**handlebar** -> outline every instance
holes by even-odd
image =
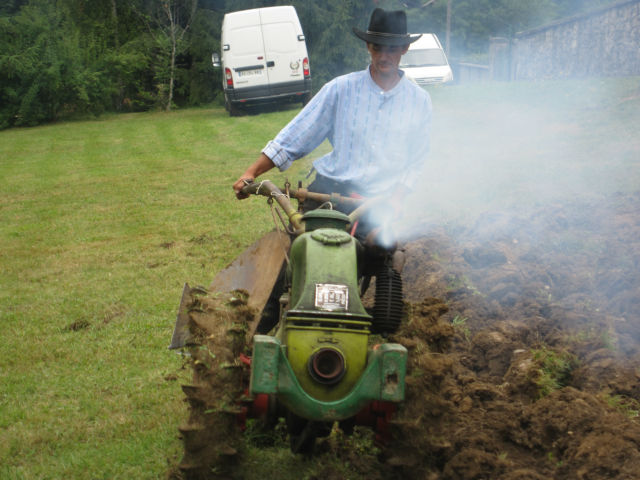
[[[268,180],[264,180],[264,181],[249,183],[241,189],[241,192],[246,195],[260,195],[275,199],[284,211],[293,227],[297,231],[302,231],[303,227],[301,221],[302,215],[292,204],[289,197],[285,194],[272,182]]]
[[[328,194],[315,192],[311,192],[304,188],[295,189],[286,187],[286,194],[281,190],[272,182],[268,180],[248,183],[240,191],[246,195],[260,195],[274,199],[282,208],[296,232],[300,232],[304,230],[302,223],[302,214],[295,208],[291,202],[291,197],[301,201],[308,199],[321,203],[329,202],[333,204],[339,204],[353,209],[349,217],[352,224],[374,205],[384,200],[381,198],[371,198],[371,199],[347,197],[336,193]]]
[[[269,180],[265,180],[258,182],[251,182],[241,189],[242,193],[247,195],[254,194],[266,196],[276,196],[282,194],[291,198],[295,198],[300,201],[307,199],[311,199],[320,203],[329,202],[353,207],[357,207],[366,202],[367,199],[350,197],[344,196],[336,193],[328,194],[312,192],[304,188],[287,188],[288,195],[284,193]]]

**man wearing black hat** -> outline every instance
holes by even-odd
[[[376,8],[372,14],[368,29],[364,31],[354,28],[355,35],[366,42],[371,61],[367,69],[338,77],[327,83],[306,106],[262,151],[260,156],[233,185],[237,198],[246,198],[240,191],[245,184],[276,166],[281,170],[288,168],[292,162],[307,155],[326,139],[333,145],[333,151],[313,162],[316,178],[308,187],[310,191],[369,197],[385,195],[396,214],[400,213],[402,200],[420,176],[429,150],[431,115],[431,101],[428,93],[409,80],[398,67],[401,57],[421,35],[407,35],[406,16],[403,11],[386,11]],[[381,255],[377,247],[365,263],[377,279],[385,274],[397,295],[402,296],[402,283],[397,263],[394,259],[395,246],[383,246]],[[285,286],[282,273],[263,312],[258,332],[268,332],[277,321],[278,299]],[[376,225],[363,218],[355,235],[363,238]],[[318,207],[307,200],[304,205],[305,210]]]
[[[241,189],[247,181],[252,180],[276,166],[281,170],[287,169],[292,162],[307,155],[326,139],[333,145],[333,151],[313,162],[317,177],[309,186],[309,190],[325,193],[358,194],[366,197],[388,195],[392,204],[398,206],[406,193],[410,191],[421,172],[430,146],[431,101],[428,93],[409,80],[398,67],[401,57],[420,36],[407,34],[405,11],[387,11],[377,8],[372,13],[368,29],[363,31],[353,27],[354,34],[366,42],[372,60],[367,69],[338,77],[326,84],[307,105],[275,138],[266,145],[257,161],[250,166],[233,185],[237,198],[244,198]]]

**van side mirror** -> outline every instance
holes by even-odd
[[[221,67],[220,57],[218,53],[217,52],[213,52],[215,53],[212,53],[212,64],[214,68],[217,68]]]

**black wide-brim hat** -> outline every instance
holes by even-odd
[[[393,11],[386,11],[377,7],[372,13],[368,29],[367,31],[363,31],[353,26],[353,33],[359,38],[369,43],[391,46],[404,45],[412,43],[419,39],[422,35],[421,34],[413,35],[407,34],[407,24],[405,12],[401,10]]]

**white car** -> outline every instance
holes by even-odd
[[[413,80],[419,85],[423,86],[433,84],[449,82],[453,80],[453,74],[444,51],[436,35],[432,33],[423,33],[421,37],[415,42],[411,44],[407,53],[402,58],[399,66],[404,71],[407,76]]]

